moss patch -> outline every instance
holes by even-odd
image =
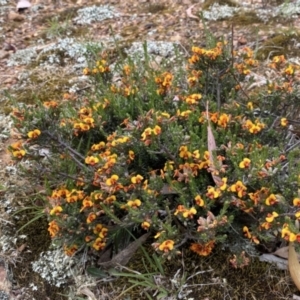
[[[167,8],[166,4],[154,3],[150,3],[145,6],[145,12],[151,13],[153,14],[161,12],[167,9]]]
[[[294,45],[300,42],[300,38],[298,33],[291,33],[293,34],[285,33],[280,33],[268,39],[262,44],[260,48],[257,52],[257,59],[263,60],[267,58],[271,58],[278,55],[285,55],[285,57],[295,56],[299,56],[300,54],[300,49],[299,49]]]
[[[202,8],[204,10],[208,10],[213,4],[226,5],[232,7],[237,7],[238,5],[235,1],[229,0],[207,0],[203,3]]]
[[[36,70],[38,72],[34,72],[29,76],[27,85],[21,89],[15,90],[12,95],[13,99],[18,103],[33,104],[38,100],[42,102],[52,100],[58,100],[62,98],[63,93],[67,92],[71,85],[69,81],[74,77],[63,72],[61,75],[58,71],[56,74],[38,71]],[[36,87],[33,90],[32,86]]]
[[[26,248],[28,251],[24,250],[22,254],[22,260],[13,267],[13,272],[15,280],[17,280],[19,286],[27,288],[33,285],[37,287],[37,290],[32,290],[32,295],[37,299],[45,299],[45,296],[52,300],[63,300],[68,298],[59,294],[66,293],[66,288],[59,288],[52,286],[39,275],[39,274],[32,271],[31,263],[39,258],[40,253],[48,250],[51,240],[47,230],[48,224],[46,217],[43,217],[23,228],[19,233],[27,236],[26,241]],[[17,230],[32,220],[32,215],[33,211],[28,211],[19,213],[20,218],[16,223],[16,228]]]
[[[230,22],[235,26],[238,25],[244,26],[248,25],[252,25],[256,23],[262,23],[262,20],[258,17],[254,11],[250,11],[248,12],[242,12],[238,14],[235,14],[232,18],[226,19]]]

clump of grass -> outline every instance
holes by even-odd
[[[46,37],[50,39],[54,37],[60,37],[67,34],[70,31],[71,27],[71,21],[69,20],[67,20],[61,23],[59,20],[60,19],[56,16],[47,21],[47,28],[45,29],[45,33]]]

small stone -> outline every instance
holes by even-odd
[[[3,59],[7,58],[7,56],[8,58],[10,54],[9,53],[9,52],[2,50],[0,50],[0,60]]]
[[[247,44],[247,39],[244,37],[240,37],[238,40],[239,45],[243,45]]]
[[[14,80],[14,78],[12,77],[8,78],[2,83],[7,84],[11,84]]]
[[[182,38],[181,35],[177,34],[176,34],[172,36],[170,40],[173,42],[180,42]]]
[[[24,16],[17,13],[11,11],[10,13],[9,11],[8,18],[9,20],[16,21],[20,22],[24,20]]]

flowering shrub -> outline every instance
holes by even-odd
[[[36,181],[44,180],[49,190],[45,212],[49,219],[49,232],[52,238],[63,246],[66,254],[70,255],[86,247],[99,254],[111,243],[117,243],[123,228],[137,236],[149,231],[154,235],[153,247],[160,255],[170,258],[186,246],[201,256],[208,256],[218,243],[241,245],[234,261],[234,265],[245,265],[249,262],[236,263],[237,257],[244,257],[244,246],[248,241],[254,244],[275,243],[281,239],[300,242],[300,233],[297,222],[300,217],[300,196],[297,191],[300,181],[299,165],[296,159],[299,154],[293,129],[290,125],[293,113],[297,108],[298,68],[283,57],[274,57],[269,67],[273,75],[273,80],[260,87],[247,92],[247,86],[252,84],[251,70],[260,64],[254,59],[252,49],[245,48],[235,52],[224,42],[218,42],[207,49],[193,47],[185,69],[154,70],[146,63],[142,65],[120,62],[112,70],[108,57],[103,55],[93,68],[85,68],[82,73],[94,79],[94,91],[84,98],[67,94],[58,99],[36,104],[33,110],[17,106],[12,114],[17,128],[24,137],[23,141],[11,145],[9,149],[16,160],[31,160],[33,165],[25,173]]]

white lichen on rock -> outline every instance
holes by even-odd
[[[53,250],[49,250],[40,254],[40,259],[32,263],[32,267],[33,271],[38,273],[38,274],[52,285],[59,287],[69,282],[69,280],[73,277],[74,271],[76,267],[76,259],[73,257],[66,256],[61,249],[57,249]]]
[[[218,3],[214,3],[209,9],[210,10],[204,10],[203,13],[203,17],[208,20],[212,20],[216,21],[217,20],[229,18],[231,17],[239,11],[240,11],[240,8],[226,5],[219,5]]]
[[[8,115],[0,114],[0,142],[2,142],[7,139],[9,138],[11,129],[12,129],[13,125],[13,121],[10,115]],[[3,99],[0,95],[0,103],[5,100],[3,96]],[[1,149],[2,151],[1,147],[0,145],[0,151]]]
[[[278,15],[280,14],[286,17],[296,17],[296,15],[300,13],[300,0],[297,0],[297,1],[289,3],[290,2],[285,2],[277,7],[279,8],[274,9],[276,10],[274,11],[278,13]]]
[[[7,62],[7,66],[11,67],[12,66],[26,65],[31,63],[36,57],[37,56],[37,52],[35,47],[32,48],[22,49],[21,49],[12,54]]]
[[[175,47],[176,47],[176,43],[160,41],[146,41],[146,44],[142,42],[133,42],[131,47],[130,48],[125,50],[129,57],[133,59],[137,58],[142,60],[145,56],[145,50],[150,57],[159,55],[160,56],[166,58],[174,56],[176,52]]]
[[[8,66],[27,65],[34,62],[39,64],[41,66],[46,67],[50,65],[64,65],[70,63],[74,70],[81,69],[86,66],[88,58],[90,54],[89,48],[93,47],[99,49],[102,47],[102,43],[92,42],[86,42],[84,43],[73,38],[66,38],[58,39],[57,42],[41,47],[40,46],[29,48],[22,50],[18,50],[13,54],[11,56],[7,63]]]
[[[87,7],[77,10],[78,16],[72,20],[77,24],[82,24],[80,25],[86,24],[90,24],[94,22],[100,22],[106,19],[110,19],[119,16],[119,13],[114,10],[111,6],[105,5],[101,6],[93,6]]]
[[[300,0],[298,0],[292,3],[288,3],[286,2],[278,6],[264,8],[260,6],[255,6],[255,10],[253,10],[253,6],[247,7],[246,6],[240,7],[233,7],[226,5],[222,5],[215,3],[207,10],[203,10],[203,17],[208,20],[213,20],[213,21],[231,18],[235,15],[242,12],[242,13],[255,12],[258,18],[262,20],[263,22],[267,22],[270,18],[278,17],[291,18],[295,18],[300,12]]]

